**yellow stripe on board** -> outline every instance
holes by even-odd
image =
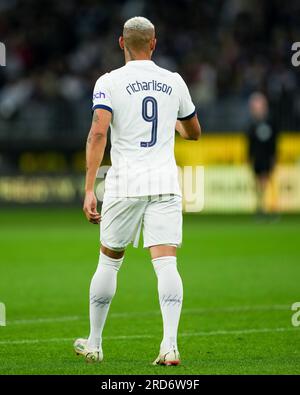
[[[191,165],[227,164],[243,164],[247,163],[248,157],[248,149],[247,136],[242,133],[217,133],[205,135],[205,132],[202,137],[197,141],[186,141],[177,136],[175,146],[175,154],[178,166]],[[280,134],[278,141],[278,163],[300,163],[300,133],[285,132]]]

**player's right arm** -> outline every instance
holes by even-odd
[[[94,190],[95,182],[98,170],[101,164],[103,158],[107,140],[107,132],[112,118],[111,112],[104,109],[95,109],[91,126],[86,145],[86,172],[85,193],[85,197],[83,209],[88,220],[92,223],[98,224],[100,220],[100,215],[97,210],[97,202]]]
[[[107,134],[112,118],[112,107],[108,76],[107,74],[98,79],[95,85],[93,96],[93,117],[91,126],[86,145],[86,172],[85,193],[85,197],[83,209],[87,218],[91,223],[98,224],[100,220],[100,215],[97,210],[97,202],[94,190],[97,173],[103,158],[107,140]]]

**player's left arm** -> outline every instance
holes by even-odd
[[[97,210],[97,200],[94,192],[95,182],[98,170],[102,162],[107,141],[107,134],[112,115],[111,112],[104,109],[95,109],[93,115],[92,124],[88,136],[86,146],[86,171],[85,194],[83,209],[87,218],[91,223],[98,224],[100,221],[100,215]]]
[[[197,115],[197,113],[190,118],[186,120],[177,120],[176,124],[175,129],[181,136],[183,138],[187,140],[197,140],[200,138],[201,134],[201,128]]]

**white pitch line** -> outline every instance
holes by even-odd
[[[27,319],[11,320],[7,322],[7,325],[14,325],[31,324],[48,323],[63,322],[72,321],[76,321],[84,319],[88,319],[88,317],[78,316],[62,316],[60,317],[38,318]]]
[[[62,317],[42,318],[26,319],[14,320],[8,321],[8,325],[30,324],[41,323],[53,323],[58,322],[75,321],[79,320],[84,318],[85,317],[73,316],[60,316]]]
[[[220,307],[201,308],[193,309],[183,309],[182,314],[198,314],[217,313],[221,312],[228,313],[244,312],[253,311],[273,311],[290,310],[290,307],[287,305],[258,305],[256,306],[242,306]],[[86,320],[89,318],[86,316],[62,316],[60,317],[39,318],[25,319],[11,320],[6,324],[11,325],[30,324],[49,323],[62,322],[73,321]],[[161,314],[159,310],[155,311],[135,312],[128,312],[114,313],[110,314],[109,318],[123,318],[144,316],[155,315],[159,315]]]
[[[178,336],[183,337],[205,337],[209,336],[232,335],[243,335],[259,333],[283,332],[292,331],[299,331],[299,329],[292,327],[279,327],[277,328],[257,328],[234,330],[217,330],[213,331],[191,332],[182,333]],[[75,338],[51,338],[49,339],[30,339],[10,340],[6,340],[0,341],[0,345],[17,345],[28,344],[51,343],[72,342]],[[125,340],[146,339],[150,339],[159,337],[154,335],[140,334],[142,335],[131,335],[109,336],[103,338],[106,340]]]
[[[294,331],[298,330],[294,327],[284,328],[285,327],[280,327],[278,328],[255,328],[251,329],[231,330],[219,330],[207,332],[203,331],[203,332],[182,333],[180,336],[186,337],[195,336],[208,336],[229,335],[240,335],[247,334],[262,333],[279,332]]]

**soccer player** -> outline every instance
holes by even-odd
[[[122,264],[126,247],[131,242],[137,245],[141,228],[143,229],[144,247],[149,249],[158,282],[159,299],[163,323],[163,335],[159,355],[153,364],[166,365],[179,365],[180,359],[177,344],[177,332],[181,311],[183,295],[182,281],[177,269],[176,256],[176,248],[181,244],[182,234],[182,209],[181,194],[178,182],[178,173],[174,155],[174,142],[175,128],[183,138],[190,140],[198,140],[201,130],[193,104],[187,87],[180,75],[161,68],[150,60],[156,45],[155,30],[153,24],[145,17],[134,17],[125,23],[122,35],[119,39],[119,44],[125,55],[125,65],[102,76],[96,82],[93,97],[93,117],[86,148],[86,160],[87,164],[84,209],[87,219],[94,224],[100,224],[100,233],[101,245],[99,263],[90,285],[90,334],[88,339],[77,339],[74,344],[76,353],[84,356],[87,361],[103,361],[102,333],[112,299],[116,290],[118,272]],[[95,178],[103,157],[109,125],[111,129],[111,157],[112,165],[107,174],[101,216],[97,211],[97,203],[94,191]]]
[[[256,92],[250,96],[249,103],[249,107],[252,120],[248,130],[249,148],[249,160],[252,166],[255,177],[256,187],[257,209],[257,214],[263,214],[265,211],[264,199],[267,186],[271,179],[271,175],[275,164],[277,136],[277,130],[270,116],[268,102],[264,94]]]

